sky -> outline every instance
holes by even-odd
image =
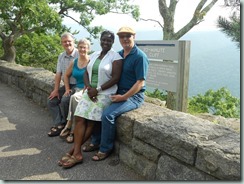
[[[100,25],[109,26],[113,25],[113,27],[120,27],[125,24],[130,25],[137,30],[146,29],[152,30],[159,29],[161,30],[160,26],[154,22],[145,21],[141,21],[137,22],[128,15],[122,15],[109,14],[100,16],[95,19],[92,24],[95,25]],[[193,14],[195,8],[200,0],[179,0],[176,8],[175,21],[175,29],[177,30],[186,24],[191,18]],[[142,18],[147,19],[154,19],[160,21],[162,24],[163,20],[158,9],[158,0],[133,0],[135,4],[139,5]],[[227,9],[223,8],[224,0],[219,0],[215,5],[208,13],[206,16],[205,21],[198,26],[196,26],[195,30],[216,29],[215,21],[219,15],[225,15]],[[107,20],[109,20],[109,25],[107,24]]]
[[[142,21],[136,22],[131,16],[111,13],[108,14],[100,16],[97,16],[91,24],[93,26],[102,26],[106,29],[116,32],[122,26],[126,25],[130,26],[134,28],[136,32],[142,30],[162,30],[158,23],[151,21]],[[206,15],[203,22],[193,28],[191,31],[197,31],[214,30],[218,29],[216,26],[216,21],[219,15],[227,17],[227,14],[231,10],[224,7],[224,0],[219,0],[210,11]],[[197,5],[200,0],[179,0],[176,8],[175,19],[175,32],[181,28],[190,20]],[[139,5],[141,16],[141,18],[146,19],[153,19],[159,21],[163,24],[163,20],[159,12],[158,7],[158,0],[130,0],[134,4]],[[65,19],[64,24],[68,26],[77,28],[77,24],[69,19]],[[85,36],[89,36],[88,32]],[[82,27],[81,28],[82,31]]]

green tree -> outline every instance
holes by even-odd
[[[6,0],[0,0],[0,20],[2,24],[0,28],[0,37],[2,40],[2,46],[4,54],[1,59],[11,62],[15,62],[16,52],[14,45],[15,41],[22,35],[27,34],[33,32],[38,32],[43,31],[48,29],[59,28],[61,29],[61,19],[59,15],[47,4],[46,0],[10,0],[12,1]]]
[[[136,5],[132,5],[130,0],[76,0],[49,0],[49,4],[53,6],[57,11],[59,15],[63,18],[66,17],[71,19],[83,27],[90,33],[92,37],[97,38],[97,34],[102,30],[102,26],[97,26],[91,27],[90,24],[94,19],[97,15],[103,15],[109,13],[129,14],[130,15],[137,20],[139,19],[139,7]],[[72,16],[72,13],[76,13],[79,15],[79,19],[76,18]]]
[[[56,72],[56,67],[58,55],[63,51],[63,49],[60,43],[60,35],[58,34],[51,34],[41,33],[39,34],[35,33],[31,33],[22,36],[16,41],[15,46],[18,51],[16,55],[16,63],[27,66],[40,67],[42,67],[50,71]]]
[[[240,116],[240,100],[237,98],[232,96],[229,90],[225,88],[220,88],[220,89],[216,91],[210,90],[212,89],[208,90],[204,95],[197,94],[199,95],[193,97],[188,100],[188,112],[193,114],[200,113],[209,113],[215,115],[219,115],[224,117],[228,117],[239,118]]]
[[[2,23],[0,26],[0,37],[2,40],[2,46],[4,54],[1,59],[11,62],[15,62],[16,52],[14,45],[15,41],[22,35],[34,32],[42,33],[43,32],[54,32],[62,30],[64,28],[61,26],[62,18],[67,17],[75,21],[79,24],[83,26],[94,37],[101,31],[102,27],[90,27],[89,25],[96,15],[102,15],[110,12],[119,13],[124,13],[131,14],[134,18],[138,18],[139,14],[138,6],[130,5],[128,0],[58,0],[10,0],[0,0],[0,23]],[[70,15],[74,12],[79,14],[81,19],[77,20]]]
[[[157,22],[162,29],[163,33],[163,40],[178,40],[195,26],[199,24],[203,21],[204,21],[204,18],[209,11],[215,4],[218,0],[213,0],[209,1],[205,0],[199,0],[199,2],[194,11],[192,17],[187,24],[180,29],[181,30],[175,31],[174,26],[175,14],[177,5],[179,1],[180,0],[158,0],[159,8],[160,15],[161,15],[163,19],[162,22],[157,20],[147,19],[141,18],[141,20],[148,21],[153,21]],[[167,108],[171,109],[175,109],[176,102],[175,93],[169,91],[167,96],[167,100],[166,105],[167,103]],[[179,6],[177,10],[181,8]]]
[[[204,95],[199,94],[188,99],[188,105],[187,112],[191,114],[208,113],[215,115],[219,115],[228,118],[240,118],[240,99],[237,98],[231,95],[230,91],[226,88],[223,87],[215,91],[211,89],[207,91]],[[156,89],[152,92],[146,91],[146,96],[159,99],[165,102],[167,94],[163,91],[161,91],[157,89]]]
[[[225,1],[225,5],[228,7],[231,6],[232,8],[232,12],[230,16],[229,15],[229,20],[219,15],[218,22],[217,26],[222,29],[220,30],[223,32],[232,39],[232,41],[236,42],[237,43],[237,47],[240,48],[240,11],[240,0],[235,0],[231,1]]]

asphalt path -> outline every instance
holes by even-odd
[[[91,159],[95,153],[84,153],[84,162],[70,169],[65,169],[57,165],[57,160],[61,158],[69,149],[72,145],[67,143],[59,137],[54,137],[50,138],[47,134],[51,126],[51,118],[47,110],[39,106],[26,97],[24,95],[20,90],[9,86],[0,82],[0,163],[0,179],[13,181],[18,180],[44,180],[48,181],[53,180],[94,181],[146,181],[141,177],[121,162],[117,162],[118,160],[117,156],[113,154],[108,158],[102,161],[96,162]]]

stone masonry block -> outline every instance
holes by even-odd
[[[156,147],[160,150],[165,152],[189,164],[194,164],[195,157],[195,153],[197,145],[196,141],[192,140],[187,137],[181,132],[182,130],[177,131],[177,130],[178,129],[173,127],[178,125],[170,125],[158,124],[158,123],[151,120],[147,120],[147,123],[135,122],[134,129],[134,136],[140,140],[144,141],[144,142]]]
[[[27,90],[26,85],[26,78],[22,77],[19,77],[18,80],[18,86],[22,91],[26,91]]]
[[[120,160],[131,168],[133,169],[139,174],[149,180],[154,180],[155,178],[156,169],[157,165],[154,163],[145,158],[144,156],[137,154],[130,149],[130,148],[125,145],[120,145],[120,152],[119,154]]]
[[[164,155],[163,153],[158,162],[158,165],[156,173],[156,180],[184,181],[186,180],[189,181],[207,181],[205,180],[211,181],[209,180],[213,181],[217,180],[217,179],[203,172],[198,170],[194,167],[190,165],[185,164],[184,162],[180,162],[176,160],[176,159],[165,154]]]
[[[121,115],[117,120],[116,124],[117,128],[117,133],[116,137],[117,139],[125,144],[129,145],[131,143],[133,136],[133,128],[134,122],[129,119],[130,118],[123,116],[125,115]]]
[[[146,143],[135,138],[133,138],[132,142],[131,146],[132,144],[132,150],[142,155],[148,159],[156,163],[159,157],[160,153],[160,151],[154,147],[148,144],[146,144]]]
[[[197,153],[196,166],[196,168],[212,175],[222,180],[240,180],[241,178],[241,174],[240,153],[240,142],[237,142],[238,138],[228,135],[224,136],[226,137],[222,137],[222,140],[216,140],[211,142],[203,143],[199,146]],[[220,142],[226,143],[224,144],[220,144]]]

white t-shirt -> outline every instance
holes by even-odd
[[[115,60],[119,60],[123,58],[117,52],[112,49],[107,52],[107,53],[103,58],[100,63],[98,71],[98,82],[97,87],[98,87],[102,85],[106,82],[110,80],[112,77],[112,64]],[[87,64],[87,69],[89,76],[89,80],[91,83],[92,69],[93,65],[98,57],[100,56],[101,51],[97,51],[90,55],[90,61],[88,65]],[[116,93],[118,88],[117,84],[116,84],[111,87],[107,89],[101,91],[100,94],[114,94]]]

